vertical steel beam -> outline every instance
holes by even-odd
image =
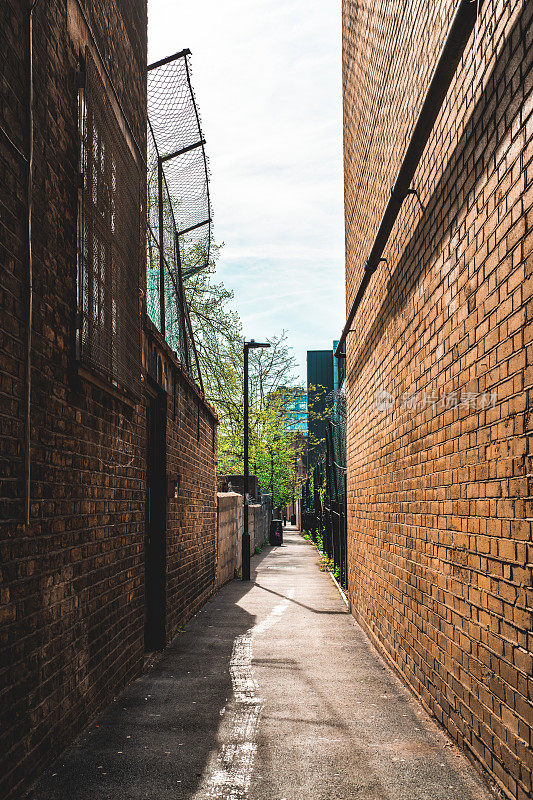
[[[185,365],[188,372],[191,368],[187,334],[185,302],[182,265],[179,234],[175,233],[175,240],[176,260],[178,272],[178,295],[180,314],[180,323],[181,335],[183,342],[183,354],[185,358]]]
[[[250,540],[248,514],[249,453],[249,398],[248,394],[249,390],[248,383],[248,347],[245,341],[244,346],[244,454],[244,473],[243,496],[243,508],[244,514],[242,544],[242,580],[246,581],[250,580]]]
[[[164,271],[165,265],[164,242],[164,220],[163,197],[163,168],[160,156],[158,159],[158,204],[159,226],[159,288],[160,310],[160,331],[164,338],[166,337],[165,302],[165,278]]]

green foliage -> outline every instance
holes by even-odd
[[[280,507],[284,505],[294,496],[299,496],[299,487],[296,476],[296,465],[300,455],[301,440],[294,431],[288,431],[285,426],[282,401],[279,395],[270,397],[268,402],[260,415],[251,451],[251,462],[254,471],[257,476],[261,490],[265,493],[273,491],[273,507]]]
[[[202,254],[193,249],[182,255],[184,274],[189,275],[185,282],[185,292],[201,368],[206,396],[218,413],[220,422],[218,433],[218,471],[222,474],[243,474],[243,409],[244,403],[243,380],[243,337],[240,317],[229,307],[234,295],[223,284],[213,280],[221,246],[212,246],[209,269],[194,273],[195,263],[202,263]],[[296,363],[288,345],[286,331],[269,338],[270,349],[249,350],[249,450],[250,472],[257,474],[261,492],[268,493],[274,486],[274,506],[280,506],[286,503],[297,488],[295,465],[299,454],[297,445],[298,435],[285,429],[284,418],[285,404],[291,399],[280,388],[295,386],[293,374]]]
[[[340,581],[340,571],[339,567],[335,566],[334,560],[330,558],[323,552],[320,561],[320,571],[328,571],[334,576],[337,581]]]
[[[210,260],[208,268],[189,277],[185,282],[185,291],[207,399],[215,406],[220,419],[220,434],[234,418],[242,392],[242,335],[241,322],[237,313],[228,306],[233,299],[233,292],[227,289],[222,282],[216,282],[214,278],[216,263],[222,246],[212,245]],[[198,260],[195,254],[188,253],[186,260],[187,269],[194,270],[194,263]]]
[[[317,532],[313,537],[309,532],[303,531],[303,538],[315,545],[321,555],[319,563],[319,567],[321,571],[329,571],[340,584],[341,578],[341,572],[339,567],[335,565],[334,560],[327,555],[324,550],[323,540],[323,536],[322,532]]]
[[[329,389],[319,384],[309,384],[308,389],[308,412],[309,426],[308,443],[309,451],[315,451],[316,455],[313,462],[317,462],[325,454],[326,442],[325,436],[317,435],[317,431],[325,430],[324,425],[331,417],[333,409],[334,403],[328,396]]]

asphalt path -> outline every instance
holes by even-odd
[[[350,614],[330,575],[319,570],[317,551],[294,530],[286,530],[282,547],[268,547],[252,560],[252,581],[232,581],[213,597],[157,661],[75,742],[33,788],[32,800],[302,800],[486,800],[493,797],[472,767],[382,661]]]

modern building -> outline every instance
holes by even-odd
[[[336,395],[342,391],[345,379],[346,366],[345,359],[340,359],[333,357],[333,389]],[[333,352],[334,354],[339,344],[339,340],[333,340]]]
[[[333,350],[315,350],[307,352],[307,401],[308,419],[307,423],[308,431],[308,468],[312,469],[315,463],[324,456],[326,444],[326,425],[328,410],[331,406],[334,381]]]
[[[533,261],[533,200],[532,3],[527,1],[422,0],[414,4],[401,3],[394,14],[385,0],[368,3],[343,0],[343,77],[347,322],[340,346],[347,351],[347,397],[348,593],[352,611],[373,641],[450,735],[485,770],[506,798],[532,797],[533,576],[531,486],[533,372],[531,368]]]
[[[286,427],[289,431],[307,434],[307,392],[305,388],[299,387],[282,387],[277,391],[282,397],[282,408]]]

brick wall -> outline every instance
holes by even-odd
[[[83,0],[41,0],[34,11],[35,139],[34,184],[34,307],[32,357],[31,427],[32,458],[31,525],[24,525],[24,394],[26,251],[25,164],[5,135],[19,148],[25,149],[25,3],[0,0],[3,45],[0,62],[0,226],[0,577],[0,674],[1,690],[0,749],[3,753],[0,797],[20,797],[29,784],[75,736],[143,667],[144,650],[148,388],[133,399],[80,375],[75,357],[74,326],[77,297],[78,108],[77,95],[78,54],[88,43],[101,69],[105,64],[119,101],[111,99],[131,148],[145,152],[146,102],[146,0]],[[166,537],[166,641],[213,588],[216,527],[215,470],[216,418],[165,348],[159,348],[161,371],[152,382],[165,399],[167,468],[170,477]],[[141,312],[132,337],[141,336]],[[144,274],[143,251],[137,268]],[[94,42],[81,12],[93,28]],[[146,368],[143,387],[151,380]]]
[[[218,502],[217,547],[217,587],[221,586],[234,577],[236,571],[240,569],[242,561],[242,552],[241,548],[242,538],[243,512],[242,495],[234,492],[219,492],[217,496]]]
[[[217,447],[216,432],[217,414],[202,398],[198,390],[182,370],[174,355],[149,319],[146,319],[145,330],[144,357],[146,371],[164,392],[166,397],[166,470],[168,490],[167,497],[166,558],[166,642],[170,641],[184,623],[195,613],[215,588],[217,537],[216,461]]]
[[[34,293],[31,437],[32,441],[31,526],[23,526],[24,471],[23,454],[26,247],[24,238],[26,216],[25,163],[0,135],[0,209],[2,229],[0,252],[0,340],[1,500],[2,658],[2,706],[1,749],[5,755],[0,783],[0,796],[17,796],[76,732],[140,670],[143,656],[143,597],[142,546],[144,531],[144,410],[141,404],[127,403],[75,377],[73,366],[73,320],[76,307],[76,250],[78,119],[77,95],[78,43],[71,34],[66,0],[38,4],[34,13],[35,139],[34,182]],[[15,143],[25,148],[27,22],[24,3],[4,0],[0,3],[3,39],[0,75],[2,98],[1,125]],[[106,39],[100,42],[102,52],[113,52],[119,41],[125,57],[116,68],[116,82],[130,85],[130,97],[124,101],[124,114],[137,127],[142,147],[146,104],[143,52],[133,59],[131,42],[119,26],[115,0],[106,3]],[[146,2],[135,0],[129,5],[141,40],[146,44]]]
[[[1,428],[0,451],[0,520],[19,519],[22,512],[23,451],[21,444],[23,433],[23,363],[25,299],[23,289],[25,246],[26,169],[24,161],[8,143],[6,137],[0,133],[0,222],[1,226],[0,245],[0,318],[1,322],[0,343],[0,422]],[[24,33],[23,14],[14,12],[14,4],[2,2],[0,6],[0,25],[3,32],[5,56],[0,60],[0,124],[20,151],[25,153],[25,114],[24,99],[25,93],[24,72],[21,66],[24,62]],[[14,612],[2,609],[2,620],[7,621]],[[3,602],[9,598],[4,594]]]
[[[213,431],[217,423],[214,415],[183,378],[178,384],[175,405],[169,420],[167,454],[169,472],[178,476],[179,489],[177,498],[170,498],[168,511],[167,592],[167,641],[175,635],[183,623],[195,613],[214,589],[216,558],[216,439]]]
[[[348,339],[348,444],[349,594],[354,614],[409,684],[455,740],[481,764],[509,797],[526,798],[532,790],[532,586],[530,410],[533,396],[531,304],[533,168],[531,4],[521,0],[486,0],[414,179],[419,198],[407,197],[384,254],[387,260],[374,275]],[[450,0],[413,3],[343,0],[343,67],[347,308],[351,303],[456,5]],[[375,396],[385,392],[378,408]]]
[[[217,497],[217,565],[216,584],[218,588],[231,579],[241,570],[242,564],[243,505],[241,494],[233,492],[218,492]],[[248,509],[248,528],[250,536],[250,551],[252,558],[256,546],[261,546],[268,541],[271,514],[267,507],[260,504],[249,504]]]

